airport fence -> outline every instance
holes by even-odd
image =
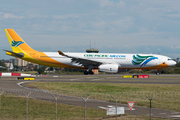
[[[174,102],[175,103],[179,103],[180,99],[180,91],[163,91],[159,92],[155,91],[124,92],[98,93],[76,92],[70,92],[53,90],[51,91],[46,90],[26,89],[12,89],[0,88],[0,119],[5,117],[7,113],[4,112],[9,108],[4,107],[5,105],[12,109],[12,108],[9,104],[13,106],[10,101],[17,100],[16,97],[20,102],[22,97],[25,102],[25,104],[23,101],[23,110],[24,108],[23,115],[25,118],[25,115],[27,120],[29,115],[30,118],[30,119],[34,119],[38,117],[39,115],[35,113],[30,115],[28,113],[34,112],[37,110],[35,109],[32,110],[32,106],[36,108],[36,102],[32,102],[34,100],[38,100],[42,101],[43,99],[43,105],[39,108],[43,111],[44,110],[46,105],[48,105],[50,102],[54,107],[46,109],[52,109],[47,112],[49,115],[49,111],[51,111],[52,116],[56,119],[71,119],[72,114],[72,112],[70,116],[68,115],[63,115],[63,112],[67,110],[67,111],[74,108],[64,107],[62,109],[62,105],[57,105],[60,103],[71,105],[83,106],[85,108],[79,108],[72,111],[73,113],[78,111],[81,112],[76,114],[72,117],[78,119],[80,118],[85,120],[87,115],[87,119],[92,119],[100,117],[107,117],[106,114],[106,110],[96,109],[100,106],[107,102],[115,104],[115,99],[118,99],[118,103],[122,103],[126,105],[127,101],[134,101],[138,104],[135,105],[149,106],[140,103],[146,101],[146,103],[148,103],[148,99],[147,99],[146,95],[151,98],[154,97],[154,101],[162,102],[162,100],[166,104]],[[92,107],[92,109],[86,109],[86,102],[88,102],[87,107]],[[20,110],[17,108],[21,106],[16,106],[16,110]],[[7,100],[10,100],[9,103],[6,103]],[[27,101],[27,100],[31,100],[31,103]],[[14,116],[15,118],[18,117],[19,120],[19,116]],[[97,113],[102,113],[98,116]],[[44,101],[48,101],[49,103],[48,103]],[[104,106],[102,107],[106,107],[108,106]],[[65,117],[69,116],[69,118]],[[40,104],[39,101],[38,104]],[[108,105],[108,103],[107,104],[104,105]],[[51,119],[53,118],[48,118]]]

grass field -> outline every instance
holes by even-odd
[[[101,93],[120,92],[147,91],[180,91],[180,86],[178,85],[158,85],[148,84],[150,85],[142,84],[122,84],[94,83],[61,83],[39,82],[41,83],[36,82],[32,84],[27,84],[27,86],[32,87],[36,87],[40,89],[44,89],[58,91],[62,91],[70,93],[75,91],[78,92],[97,93]],[[26,119],[26,99],[23,97],[7,97],[6,95],[2,95],[1,97],[1,101],[0,120],[13,120],[15,119],[22,120]],[[40,100],[30,99],[28,101],[28,107],[29,105],[28,112],[28,116],[29,120],[51,120],[55,119],[55,103]],[[75,106],[63,104],[58,104],[57,111],[58,114],[57,117],[60,120],[83,120],[84,118],[84,107]],[[152,103],[152,107],[155,108],[167,109],[169,110],[180,111],[179,107],[180,109],[179,101],[165,101],[153,100]],[[104,116],[107,120],[106,112],[105,110],[92,108],[86,108],[87,112],[86,117],[87,115],[87,120],[101,120]],[[133,116],[135,115],[130,116],[126,114],[124,116],[118,117],[118,120],[149,120],[149,116]],[[149,100],[138,100],[140,101],[135,101],[135,105],[140,106],[145,106],[149,107]],[[122,101],[120,100],[117,102],[122,103],[127,103],[127,101]],[[152,120],[159,120],[162,118],[152,118]],[[116,118],[114,117],[112,118],[107,118],[110,120],[115,120]],[[169,119],[165,119],[163,120],[167,120]]]
[[[25,120],[26,118],[26,99],[23,97],[7,97],[6,95],[2,95],[1,98],[0,120]],[[43,101],[44,100],[29,99],[28,102],[28,119],[31,120],[54,120],[55,118],[55,103],[51,102]],[[72,106],[73,105],[58,104],[57,107],[57,119],[60,120],[84,120],[84,107]],[[105,110],[92,108],[86,108],[86,119],[89,120],[101,120],[103,119],[114,120],[116,119],[115,116],[110,116],[110,118],[107,118]],[[119,119],[117,120],[148,120],[149,118],[149,116],[136,116],[134,115],[130,116],[127,114],[117,118]],[[159,120],[163,118],[161,118],[152,118],[152,120]],[[168,120],[170,119],[162,119],[164,120]]]
[[[2,96],[1,97],[1,103],[0,116],[0,120],[25,120],[26,118],[26,99],[22,97],[8,97],[4,95]],[[54,120],[55,118],[55,103],[44,101],[40,100],[30,99],[28,101],[28,119],[31,120]],[[58,104],[57,107],[57,120],[84,120],[84,107],[72,106],[73,105]],[[101,109],[87,108],[86,109],[86,119],[89,120],[104,120],[102,119],[114,120],[117,118],[112,116],[109,118],[107,118],[106,113],[106,111]],[[149,116],[137,116],[133,115],[129,116],[130,115],[126,114],[118,118],[118,120],[149,120]],[[156,118],[152,118],[152,120],[170,120],[168,119]]]
[[[71,92],[94,92],[99,93],[116,92],[124,92],[141,91],[180,91],[180,85],[173,85],[155,84],[125,84],[107,83],[71,83],[53,82],[36,82],[34,83],[26,85],[30,87],[32,86],[35,87],[39,89],[54,90],[64,91]]]
[[[3,120],[7,119],[14,120],[22,120],[26,119],[26,99],[21,97],[10,97],[2,96],[1,101],[1,108],[0,119]],[[55,119],[55,103],[51,102],[44,101],[40,100],[30,99],[28,101],[29,110],[28,108],[28,116],[30,120],[34,119],[41,120],[51,120]],[[57,114],[58,112],[57,118],[62,120],[67,119],[73,120],[74,119],[83,119],[84,117],[84,108],[82,107],[75,106],[62,104],[58,104],[57,109],[58,107]],[[91,108],[87,108],[87,118],[90,117],[88,118],[94,119],[99,118],[103,116],[107,116],[104,114],[106,114],[104,110]]]
[[[67,92],[68,93],[74,95],[74,94],[79,92],[86,93],[91,93],[91,94],[95,93],[99,93],[103,94],[108,93],[113,95],[113,93],[120,93],[124,92],[128,93],[135,92],[139,92],[154,91],[154,93],[163,92],[165,93],[171,91],[180,91],[180,85],[174,85],[154,84],[124,84],[104,83],[70,83],[46,82],[36,82],[38,83],[29,84],[26,86],[32,87],[32,86],[37,88],[39,89],[43,89],[57,91],[57,92],[62,91],[65,93]],[[172,100],[171,98],[171,94],[169,94],[169,96],[165,97],[168,99],[156,99],[152,100],[152,107],[155,108],[164,109],[169,110],[176,111],[180,112],[180,107],[179,100]],[[149,100],[147,99],[140,99],[135,101],[136,102],[135,105],[149,107]],[[127,100],[123,99],[120,98],[119,103],[127,104],[127,101],[130,100],[133,100],[136,96],[131,95]],[[112,101],[109,102],[115,102],[111,99],[110,100]],[[155,98],[159,97],[161,96],[157,96]],[[87,94],[86,96],[83,97],[87,97]],[[145,95],[143,96],[146,98]],[[93,97],[92,95],[91,98]]]

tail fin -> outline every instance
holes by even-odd
[[[46,55],[45,53],[37,51],[33,49],[25,43],[25,41],[12,29],[5,29],[5,32],[9,41],[10,45],[12,49],[12,51],[6,50],[5,50],[7,55],[13,56],[21,59],[35,63],[43,65],[50,66],[58,67],[60,65],[58,65],[59,63],[55,60]],[[44,58],[40,56],[44,56],[46,58]]]
[[[5,32],[9,41],[11,47],[13,52],[20,52],[25,53],[23,52],[28,51],[37,52],[35,50],[28,46],[22,38],[12,29],[5,29]]]

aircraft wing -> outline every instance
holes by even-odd
[[[98,66],[104,63],[99,61],[83,58],[81,57],[71,56],[67,55],[60,51],[58,51],[59,54],[66,57],[71,58],[72,62],[80,64],[84,66],[84,67],[88,67],[89,65]]]

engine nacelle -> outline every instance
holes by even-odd
[[[118,71],[118,69],[119,65],[117,64],[103,64],[98,67],[99,71],[101,71],[111,73],[117,73]]]

